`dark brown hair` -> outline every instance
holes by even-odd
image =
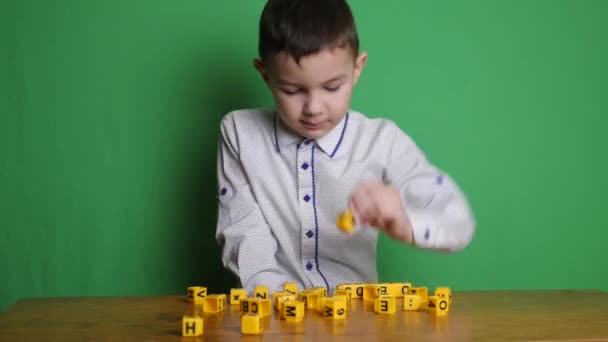
[[[266,61],[271,56],[282,51],[293,57],[297,63],[304,56],[316,53],[325,48],[350,48],[354,56],[358,55],[359,41],[355,21],[350,7],[345,0],[268,0],[263,10],[259,24],[259,37],[258,52],[262,61]]]

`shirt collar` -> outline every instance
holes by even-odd
[[[349,113],[347,112],[340,122],[330,131],[324,136],[315,140],[318,147],[324,152],[333,158],[339,149],[346,131],[349,117]],[[307,140],[298,134],[295,133],[285,125],[275,111],[274,118],[274,123],[275,143],[277,152],[281,152],[281,149],[288,147],[299,142]]]

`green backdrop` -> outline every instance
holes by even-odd
[[[214,236],[215,208],[215,148],[219,119],[229,109],[271,105],[271,99],[251,65],[256,52],[257,21],[264,1],[154,1],[6,0],[0,2],[0,311],[22,297],[47,296],[181,294],[189,284],[205,284],[213,291],[224,291],[233,283],[222,269]],[[369,52],[369,62],[354,95],[353,109],[394,120],[419,143],[430,159],[453,176],[468,195],[479,224],[474,242],[463,252],[451,255],[406,248],[383,237],[380,242],[379,267],[383,281],[407,280],[431,287],[443,284],[456,290],[590,288],[608,289],[608,273],[604,257],[608,235],[606,202],[608,165],[606,137],[608,103],[608,1],[537,0],[533,1],[352,1],[364,49]]]

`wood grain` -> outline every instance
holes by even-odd
[[[220,341],[354,341],[573,341],[608,341],[608,292],[591,291],[520,291],[454,292],[452,306],[447,316],[436,316],[423,311],[409,312],[401,310],[403,304],[399,301],[396,315],[380,315],[373,312],[373,303],[355,299],[346,320],[336,321],[321,317],[316,311],[307,310],[305,319],[297,323],[282,321],[275,314],[265,319],[263,336],[241,336],[238,306],[232,306],[220,314],[203,314],[201,307],[187,302],[184,296],[133,297],[40,298],[20,300],[0,315],[0,341]],[[181,337],[181,317],[197,313],[204,317],[204,337]]]

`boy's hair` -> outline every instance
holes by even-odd
[[[263,10],[259,24],[259,39],[258,52],[261,60],[265,61],[274,54],[284,51],[298,63],[302,57],[319,52],[325,48],[350,48],[355,58],[359,51],[359,40],[354,18],[349,5],[345,0],[268,0]]]

